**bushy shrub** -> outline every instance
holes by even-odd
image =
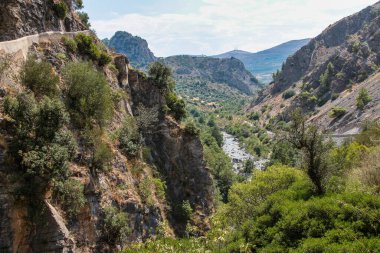
[[[68,7],[66,3],[64,2],[66,1],[61,0],[60,2],[56,3],[53,4],[53,9],[55,13],[60,19],[64,19],[66,16],[68,11]]]
[[[131,117],[126,117],[126,119],[124,120],[122,128],[120,129],[119,138],[118,136],[119,142],[119,147],[122,153],[128,157],[132,158],[137,156],[141,148],[140,136],[136,125],[133,118]]]
[[[101,128],[98,127],[86,128],[82,133],[82,137],[84,142],[85,147],[90,151],[91,156],[89,162],[89,167],[95,171],[106,172],[109,170],[109,166],[114,157],[111,147],[105,142],[103,132]]]
[[[361,89],[360,89],[358,97],[356,99],[356,103],[357,107],[359,110],[363,110],[364,108],[368,103],[372,101],[372,99],[369,95],[368,90],[364,88],[363,88]]]
[[[104,126],[112,116],[113,112],[113,108],[112,93],[105,76],[101,73],[95,70],[93,66],[89,63],[83,62],[72,62],[67,64],[63,70],[63,75],[65,83],[67,86],[66,97],[66,101],[72,120],[78,127],[83,128],[93,125],[94,123],[100,126]]]
[[[185,103],[183,99],[179,99],[177,95],[173,92],[169,92],[166,97],[166,102],[169,109],[169,113],[173,115],[173,117],[177,120],[181,120],[186,114]]]
[[[174,89],[175,85],[174,79],[172,78],[172,74],[171,69],[167,66],[159,62],[153,62],[149,67],[148,73],[149,77],[149,78],[153,83],[155,85],[166,92],[167,91],[171,91]]]
[[[55,73],[50,63],[46,61],[42,60],[43,61],[39,61],[34,57],[29,57],[23,65],[20,74],[21,83],[34,92],[36,97],[41,97],[45,95],[50,97],[54,97],[58,94],[58,90],[59,78]]]
[[[74,53],[76,52],[78,48],[77,43],[75,40],[67,37],[63,37],[62,40],[63,43],[69,52]]]
[[[121,211],[114,207],[109,207],[104,209],[104,216],[105,214],[104,223],[104,228],[105,234],[107,241],[108,242],[112,244],[120,244],[122,245],[126,243],[131,230],[129,227],[129,221],[127,213]]]
[[[89,15],[85,12],[77,12],[78,15],[83,25],[88,29],[92,26],[91,25],[89,21]]]
[[[330,117],[333,118],[339,118],[346,114],[347,110],[345,108],[339,107],[333,107],[329,114]]]
[[[91,60],[97,61],[100,57],[102,52],[101,51],[95,43],[93,37],[85,34],[84,33],[80,33],[76,35],[75,40],[77,44],[79,52],[82,54],[89,56]]]
[[[112,57],[106,52],[102,52],[100,55],[99,59],[98,60],[99,66],[104,66],[108,64],[112,61]]]
[[[185,224],[189,221],[190,221],[193,211],[193,210],[189,201],[188,200],[184,200],[179,204],[177,204],[174,208],[174,214],[178,221]]]
[[[11,133],[13,137],[12,143],[10,143],[8,153],[16,163],[19,169],[26,175],[30,177],[36,177],[43,179],[42,184],[47,184],[52,181],[60,181],[65,179],[68,175],[67,164],[74,156],[76,147],[75,142],[69,132],[66,131],[62,128],[67,121],[67,115],[61,102],[44,97],[40,102],[37,102],[32,94],[21,93],[15,98],[7,97],[4,102],[4,112],[14,121],[14,127]]]
[[[184,127],[185,132],[190,135],[197,136],[200,134],[200,130],[199,129],[195,124],[193,121],[190,121],[186,123]]]
[[[81,208],[85,205],[86,201],[84,194],[84,187],[82,183],[77,180],[73,179],[69,179],[62,182],[55,182],[53,192],[53,198],[60,203],[62,203],[63,208],[70,217],[75,217],[79,213]]]
[[[288,89],[290,90],[285,91],[282,96],[285,100],[286,100],[294,96],[296,93],[293,89]]]
[[[253,112],[249,115],[249,119],[253,121],[256,121],[260,119],[260,114],[257,112]]]

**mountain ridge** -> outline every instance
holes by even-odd
[[[376,42],[380,41],[380,1],[352,15],[342,19],[329,26],[319,35],[287,59],[280,72],[276,74],[274,82],[262,91],[250,110],[258,111],[271,105],[272,111],[268,112],[269,117],[277,117],[285,119],[296,108],[301,108],[306,113],[319,115],[319,124],[334,131],[339,131],[345,123],[349,122],[354,127],[359,125],[369,118],[379,117],[378,110],[374,110],[371,114],[371,108],[376,104],[370,103],[362,109],[357,108],[355,103],[341,103],[347,107],[341,108],[345,115],[339,118],[329,117],[336,105],[348,95],[353,102],[358,94],[352,92],[357,86],[366,89],[366,84],[369,78],[379,79],[378,73],[380,62],[380,45]],[[370,95],[375,102],[380,98],[376,88],[370,88]],[[324,111],[324,116],[319,112]],[[367,83],[373,85],[373,81]]]
[[[238,59],[242,61],[247,69],[254,75],[262,82],[266,84],[270,83],[272,80],[272,74],[276,72],[280,68],[287,58],[293,54],[299,49],[307,44],[311,39],[301,39],[299,40],[292,40],[264,50],[253,53],[245,51],[239,50],[235,50],[227,52],[222,54],[210,56],[216,58],[228,58],[233,57]]]

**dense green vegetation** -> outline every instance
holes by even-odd
[[[345,142],[342,146],[335,146],[324,137],[318,128],[308,124],[300,114],[295,113],[291,125],[282,128],[278,139],[281,146],[272,155],[272,165],[264,171],[254,171],[251,180],[233,184],[228,195],[228,202],[220,206],[212,220],[212,228],[204,238],[192,238],[177,240],[162,238],[142,244],[133,245],[124,252],[322,252],[379,252],[380,244],[379,236],[380,222],[380,181],[378,165],[380,161],[379,150],[380,123],[368,122],[363,128],[363,132],[353,140]]]

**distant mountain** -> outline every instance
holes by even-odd
[[[133,66],[138,68],[147,66],[150,63],[156,61],[156,58],[149,48],[147,41],[138,36],[134,36],[127,32],[123,31],[119,31],[110,39],[104,39],[103,41],[109,48],[113,49],[117,52],[127,55],[130,62]]]
[[[238,59],[242,61],[247,69],[254,75],[255,75],[260,82],[267,84],[272,81],[272,74],[279,70],[287,58],[292,55],[298,50],[305,45],[311,40],[309,39],[304,39],[300,40],[293,40],[269,49],[255,53],[238,50],[231,51],[226,53],[214,56],[212,57],[219,58],[229,58],[233,57]]]
[[[164,63],[172,68],[176,80],[181,81],[185,79],[201,80],[213,83],[226,84],[230,87],[236,89],[245,94],[250,95],[260,87],[258,80],[247,70],[245,68],[243,63],[239,60],[235,58],[221,59],[206,57],[182,55],[178,56],[175,56],[159,59]]]
[[[149,48],[147,41],[137,36],[134,36],[127,32],[118,31],[111,39],[104,39],[103,42],[109,47],[120,53],[127,55],[130,62],[134,67],[145,70],[150,63],[156,61],[160,61],[171,67],[176,81],[187,87],[195,82],[210,83],[222,85],[226,85],[229,87],[247,95],[252,95],[260,86],[258,80],[248,71],[240,60],[234,58],[220,59],[204,56],[175,56],[164,58],[156,58]],[[211,98],[214,95],[210,94]]]
[[[360,126],[363,121],[370,119],[374,120],[380,116],[380,108],[378,104],[380,100],[380,17],[380,2],[379,2],[353,15],[345,18],[331,25],[315,38],[287,59],[280,72],[276,75],[273,83],[260,93],[259,97],[252,106],[252,111],[265,111],[268,107],[271,111],[266,111],[268,119],[277,116],[282,119],[286,119],[289,114],[297,108],[302,108],[304,112],[314,114],[312,120],[318,123],[318,125],[336,131],[343,131]],[[368,92],[370,102],[361,108],[357,108],[356,101],[362,88]],[[334,117],[334,111],[337,107],[340,112],[339,117]]]

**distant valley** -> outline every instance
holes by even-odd
[[[244,64],[247,70],[251,72],[261,83],[266,84],[270,83],[273,79],[272,74],[279,70],[286,59],[308,43],[311,39],[304,39],[300,40],[294,40],[287,42],[266,50],[255,53],[248,52],[239,50],[232,51],[211,57],[220,58],[229,58],[233,57],[241,60]]]

